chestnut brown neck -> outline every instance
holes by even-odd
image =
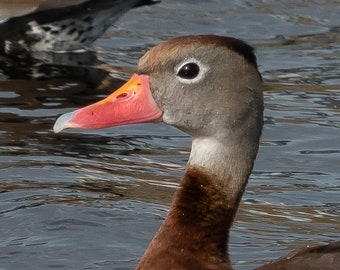
[[[207,173],[203,172],[201,168],[189,166],[176,193],[172,206],[165,221],[149,246],[138,266],[137,269],[146,269],[150,270],[155,269],[221,269],[225,270],[232,269],[227,251],[228,245],[229,232],[242,195],[242,191],[238,192],[237,196],[233,196],[233,202],[226,198],[226,194]],[[226,179],[227,182],[232,179]]]

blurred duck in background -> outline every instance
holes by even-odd
[[[0,0],[0,54],[9,55],[19,57],[38,51],[73,51],[83,49],[89,46],[97,39],[121,16],[130,9],[138,6],[154,4],[157,1],[147,0]]]

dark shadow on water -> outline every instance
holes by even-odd
[[[1,122],[6,124],[6,128],[2,130],[17,139],[22,135],[25,137],[30,129],[32,132],[46,129],[46,123],[51,126],[58,115],[68,110],[91,103],[101,98],[116,89],[124,83],[125,80],[114,78],[110,75],[114,69],[99,61],[94,52],[89,52],[79,53],[52,53],[44,52],[36,53],[33,57],[22,59],[11,58],[0,56],[0,107]]]
[[[53,52],[36,52],[25,58],[19,58],[4,56],[0,56],[0,77],[1,81],[6,80],[41,80],[62,79],[78,80],[86,83],[95,88],[102,84],[107,78],[112,69],[107,67],[104,63],[98,60],[94,51],[85,51],[83,52],[57,53]]]

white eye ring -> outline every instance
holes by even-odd
[[[203,79],[208,68],[204,65],[198,60],[194,58],[188,58],[183,62],[175,67],[175,71],[176,77],[180,82],[187,84],[197,83]],[[185,65],[189,64],[190,63],[195,63],[199,68],[199,70],[198,75],[191,79],[189,78],[184,78],[178,75],[180,71]]]

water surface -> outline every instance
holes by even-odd
[[[210,33],[233,36],[246,40],[257,48],[259,67],[265,82],[265,125],[259,154],[231,234],[230,251],[235,269],[242,270],[250,269],[299,247],[314,243],[326,243],[339,239],[340,153],[340,44],[340,10],[338,1],[235,1],[228,3],[222,0],[200,1],[163,0],[160,4],[130,11],[95,44],[95,53],[76,55],[37,55],[43,62],[26,64],[14,62],[8,59],[1,60],[0,73],[0,172],[0,269],[133,269],[165,216],[190,152],[190,137],[174,128],[160,124],[145,124],[94,131],[70,131],[56,135],[50,131],[58,115],[95,101],[123,83],[133,71],[139,58],[147,49],[160,42],[179,35]]]

